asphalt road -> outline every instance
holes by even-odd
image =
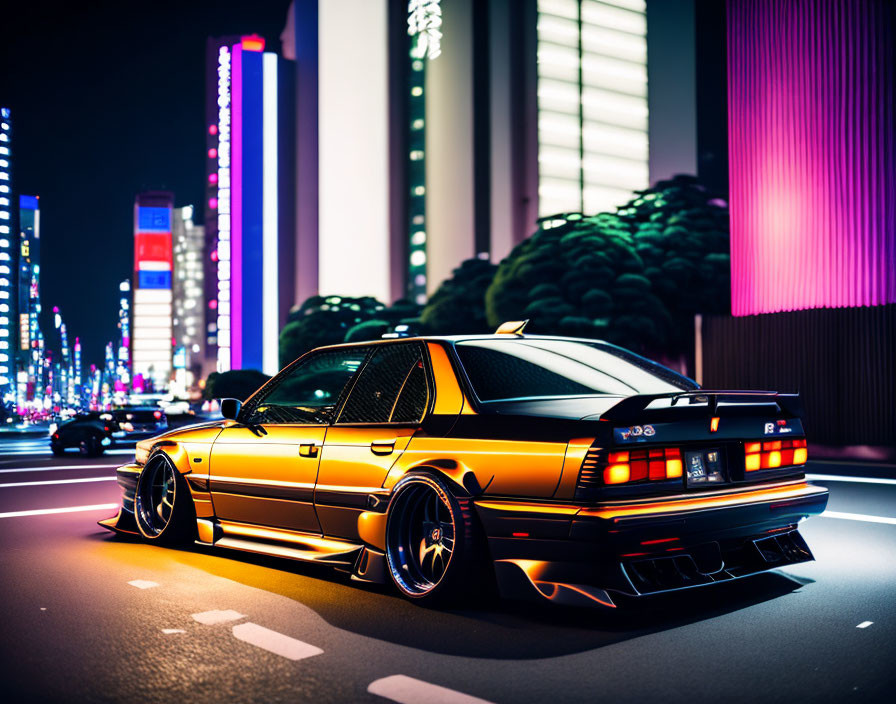
[[[818,561],[765,575],[654,599],[609,613],[490,602],[466,610],[434,611],[409,604],[387,589],[358,585],[327,569],[224,551],[165,549],[115,537],[95,524],[112,513],[120,495],[113,474],[128,452],[94,459],[51,457],[42,441],[2,441],[0,452],[0,695],[2,701],[416,702],[462,704],[478,702],[698,702],[891,701],[896,671],[896,480],[822,479],[832,491],[828,514],[804,523],[802,530]],[[815,463],[810,471],[880,477],[885,471]]]

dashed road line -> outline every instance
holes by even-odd
[[[128,584],[142,590],[158,587],[159,585],[157,582],[137,579],[128,582]]]
[[[856,628],[863,629],[864,629],[872,625],[874,623],[871,621],[864,621],[862,622],[856,626]]]
[[[28,510],[0,513],[0,518],[8,518],[45,515],[88,511],[92,511],[116,509],[119,507],[119,503],[109,503],[107,504],[100,504],[57,508]]]
[[[375,681],[369,685],[368,692],[403,704],[418,704],[423,701],[429,704],[491,704],[486,700],[481,699],[460,692],[403,675],[393,675]]]
[[[118,477],[91,477],[89,478],[81,478],[57,480],[50,480],[22,482],[0,483],[0,488],[22,487],[31,486],[58,485],[67,484],[86,483],[106,481],[116,481]]]
[[[247,616],[233,610],[213,610],[209,611],[192,614],[192,618],[196,621],[205,625],[215,625],[241,619]]]
[[[185,633],[185,629],[169,628],[161,629],[161,632],[166,635],[178,634]]]
[[[866,522],[896,525],[896,518],[870,515],[853,513],[828,511],[827,510],[820,514],[821,517]]]
[[[232,629],[233,635],[238,639],[288,659],[295,661],[322,654],[322,649],[251,622],[235,625]]]

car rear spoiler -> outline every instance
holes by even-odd
[[[707,415],[712,416],[717,414],[720,403],[740,405],[767,404],[775,403],[780,412],[792,417],[801,417],[803,413],[802,401],[799,394],[783,394],[771,391],[707,390],[700,389],[691,391],[654,394],[641,394],[628,397],[613,406],[601,415],[601,419],[613,422],[625,422],[637,419],[653,401],[661,399],[671,399],[670,406],[674,407],[684,400],[693,400],[699,403],[706,403]]]

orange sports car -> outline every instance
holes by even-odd
[[[135,462],[117,469],[124,500],[118,514],[100,525],[159,543],[186,541],[334,565],[361,581],[392,582],[402,595],[427,604],[469,590],[474,581],[492,574],[503,596],[540,598],[558,603],[610,607],[622,596],[632,597],[717,583],[814,558],[796,527],[802,519],[825,510],[827,490],[805,482],[807,450],[797,397],[769,392],[707,391],[678,373],[616,346],[599,341],[524,335],[514,322],[493,335],[391,339],[315,349],[292,363],[243,403],[229,398],[220,403],[224,420],[175,430],[138,444]]]

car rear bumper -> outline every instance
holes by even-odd
[[[614,593],[635,597],[725,581],[813,559],[812,553],[795,527],[804,518],[821,513],[827,504],[828,490],[797,480],[777,485],[655,500],[609,503],[592,506],[484,499],[474,502],[485,529],[500,588],[509,597],[539,597],[557,602],[581,605],[612,606]]]

